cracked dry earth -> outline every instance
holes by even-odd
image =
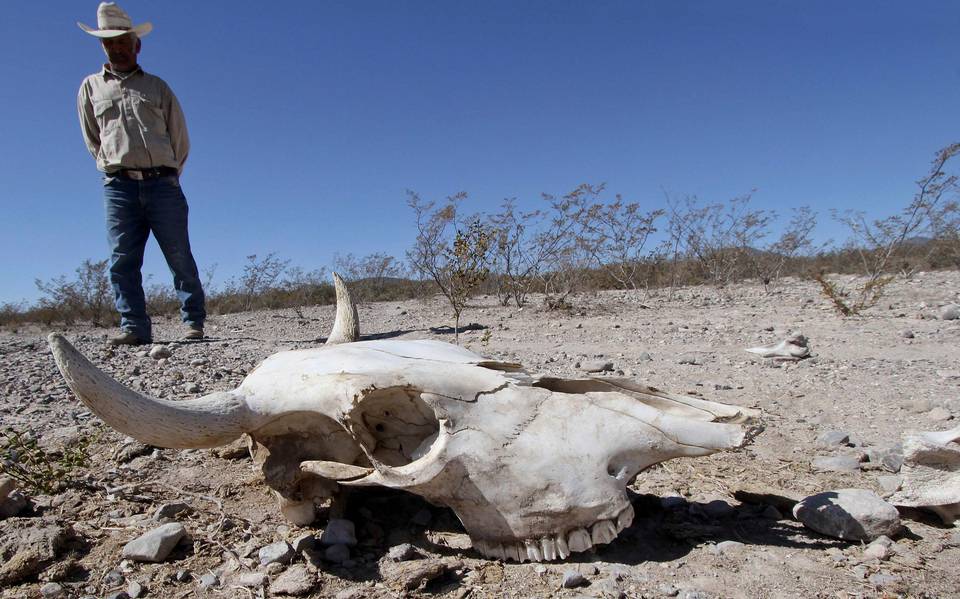
[[[500,307],[492,297],[478,297],[463,318],[478,325],[460,337],[467,348],[495,359],[522,362],[529,371],[580,377],[587,362],[612,362],[614,371],[666,390],[763,410],[764,430],[747,449],[702,458],[672,460],[641,473],[630,489],[636,518],[614,541],[558,563],[516,564],[481,559],[452,512],[399,492],[353,491],[343,516],[355,523],[357,542],[346,561],[334,562],[297,554],[291,563],[260,566],[257,550],[272,543],[320,533],[324,519],[305,529],[286,524],[242,443],[214,450],[183,451],[145,447],[107,428],[73,398],[56,369],[40,327],[0,332],[0,422],[36,436],[48,451],[91,437],[92,465],[72,472],[78,484],[53,496],[30,495],[31,505],[17,516],[0,521],[1,597],[39,597],[56,580],[63,597],[122,597],[121,591],[149,597],[259,597],[287,591],[318,597],[750,597],[960,596],[960,533],[923,514],[902,512],[904,528],[887,560],[872,559],[861,546],[817,534],[791,518],[791,505],[802,497],[831,489],[860,488],[881,492],[880,477],[891,474],[868,461],[852,472],[819,472],[810,465],[817,456],[858,455],[894,445],[905,430],[944,430],[955,426],[960,409],[960,321],[938,320],[939,306],[959,300],[960,272],[936,272],[894,282],[880,304],[856,319],[836,316],[812,282],[787,280],[767,291],[749,283],[721,291],[703,287],[685,288],[674,293],[606,292],[575,297],[571,312],[544,312],[536,296],[525,310]],[[276,351],[317,346],[331,328],[334,306],[213,316],[208,322],[206,342],[168,345],[171,357],[156,361],[142,348],[107,348],[109,330],[76,327],[63,331],[93,362],[125,384],[156,397],[178,399],[234,388],[257,363]],[[361,331],[365,336],[451,340],[444,303],[434,300],[376,303],[360,306]],[[120,551],[129,540],[160,525],[153,515],[161,505],[181,503],[188,507],[175,516],[189,534],[161,564],[124,561]],[[801,330],[810,340],[812,358],[796,363],[772,363],[742,350],[779,341],[790,330]],[[158,341],[173,340],[181,329],[174,320],[158,318],[154,326]],[[823,447],[814,442],[821,433],[840,430],[850,435],[847,446]],[[421,559],[396,562],[391,548],[409,542]],[[276,585],[294,569],[311,579],[306,587]],[[259,585],[222,583],[243,572],[262,572]],[[57,542],[36,542],[45,530],[60,530]],[[32,542],[37,549],[25,556],[15,546]],[[204,588],[208,574],[217,574],[219,582]]]

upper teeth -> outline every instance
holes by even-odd
[[[536,538],[500,543],[495,541],[473,540],[473,546],[478,552],[487,557],[503,560],[524,561],[548,561],[567,558],[571,553],[586,551],[595,545],[606,544],[615,539],[618,533],[629,526],[633,522],[634,512],[632,506],[628,505],[617,515],[616,519],[606,519],[595,522],[592,526],[575,528],[567,531]]]

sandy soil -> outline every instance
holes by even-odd
[[[443,597],[619,596],[744,597],[960,596],[960,534],[921,514],[904,513],[905,530],[889,560],[866,559],[861,546],[818,535],[791,518],[790,501],[821,491],[854,487],[881,491],[878,477],[891,474],[868,463],[857,472],[817,472],[809,464],[814,457],[861,453],[871,447],[891,447],[906,430],[941,430],[955,426],[960,412],[960,321],[937,320],[940,305],[958,300],[960,273],[938,271],[895,282],[879,305],[861,317],[840,318],[810,282],[788,280],[766,292],[758,285],[743,284],[732,289],[686,288],[675,293],[607,292],[576,297],[570,312],[543,312],[536,296],[524,310],[498,306],[494,297],[478,297],[463,318],[480,326],[461,335],[461,344],[483,355],[522,362],[530,371],[582,377],[578,363],[600,359],[613,362],[615,370],[655,387],[762,410],[765,430],[748,449],[692,460],[673,460],[642,473],[631,488],[637,519],[612,543],[558,564],[503,564],[479,558],[453,514],[408,495],[366,492],[353,495],[347,516],[356,523],[359,543],[347,565],[318,562],[318,584],[310,596],[349,597],[420,595]],[[35,496],[32,516],[71,525],[82,540],[61,559],[61,566],[2,590],[1,597],[37,596],[45,580],[58,579],[70,596],[105,596],[138,580],[153,598],[199,595],[198,579],[210,570],[251,568],[259,547],[324,527],[302,529],[286,524],[243,448],[183,451],[145,448],[107,428],[72,397],[55,367],[40,327],[0,332],[0,419],[3,425],[38,433],[44,447],[54,448],[94,434],[92,466],[74,473],[83,485],[53,496]],[[329,332],[335,309],[325,307],[212,316],[205,343],[168,344],[173,356],[160,362],[145,355],[144,348],[108,348],[104,340],[114,331],[77,327],[64,332],[93,362],[129,386],[166,399],[186,398],[235,387],[260,360],[280,350],[315,346]],[[368,304],[360,307],[362,334],[396,338],[452,340],[446,306],[438,299]],[[161,565],[123,562],[120,552],[125,543],[157,523],[150,518],[158,506],[180,500],[192,508],[179,518],[192,538]],[[448,572],[418,590],[407,591],[386,550],[407,541]],[[775,363],[747,353],[744,348],[778,342],[788,330],[800,330],[809,338],[813,357],[797,363]],[[831,429],[848,432],[854,447],[818,448],[816,436]],[[156,319],[156,341],[174,340],[182,329],[173,319]],[[574,589],[560,589],[565,572],[579,570],[588,584]],[[253,597],[262,590],[218,587],[221,596]],[[705,509],[714,499],[727,502],[730,510]]]

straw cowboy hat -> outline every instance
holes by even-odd
[[[97,14],[97,28],[95,29],[77,21],[77,24],[84,32],[99,38],[114,38],[134,32],[139,38],[148,34],[152,29],[152,24],[148,22],[133,27],[128,14],[113,2],[101,2],[98,7]]]

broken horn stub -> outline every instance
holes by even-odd
[[[241,396],[228,392],[215,393],[199,398],[181,401],[171,401],[154,398],[133,391],[106,374],[91,363],[60,333],[52,333],[47,338],[57,365],[69,387],[81,402],[111,427],[148,445],[170,448],[206,448],[224,445],[238,438],[246,429],[245,423],[251,416],[247,404]]]
[[[326,341],[326,345],[356,342],[360,339],[359,318],[355,302],[346,284],[338,273],[332,272],[336,296],[336,313],[334,325]]]
[[[810,356],[809,341],[802,333],[797,332],[788,334],[788,336],[777,344],[766,346],[760,346],[746,349],[745,351],[759,355],[764,358],[771,358],[779,360],[798,360],[806,358]]]

